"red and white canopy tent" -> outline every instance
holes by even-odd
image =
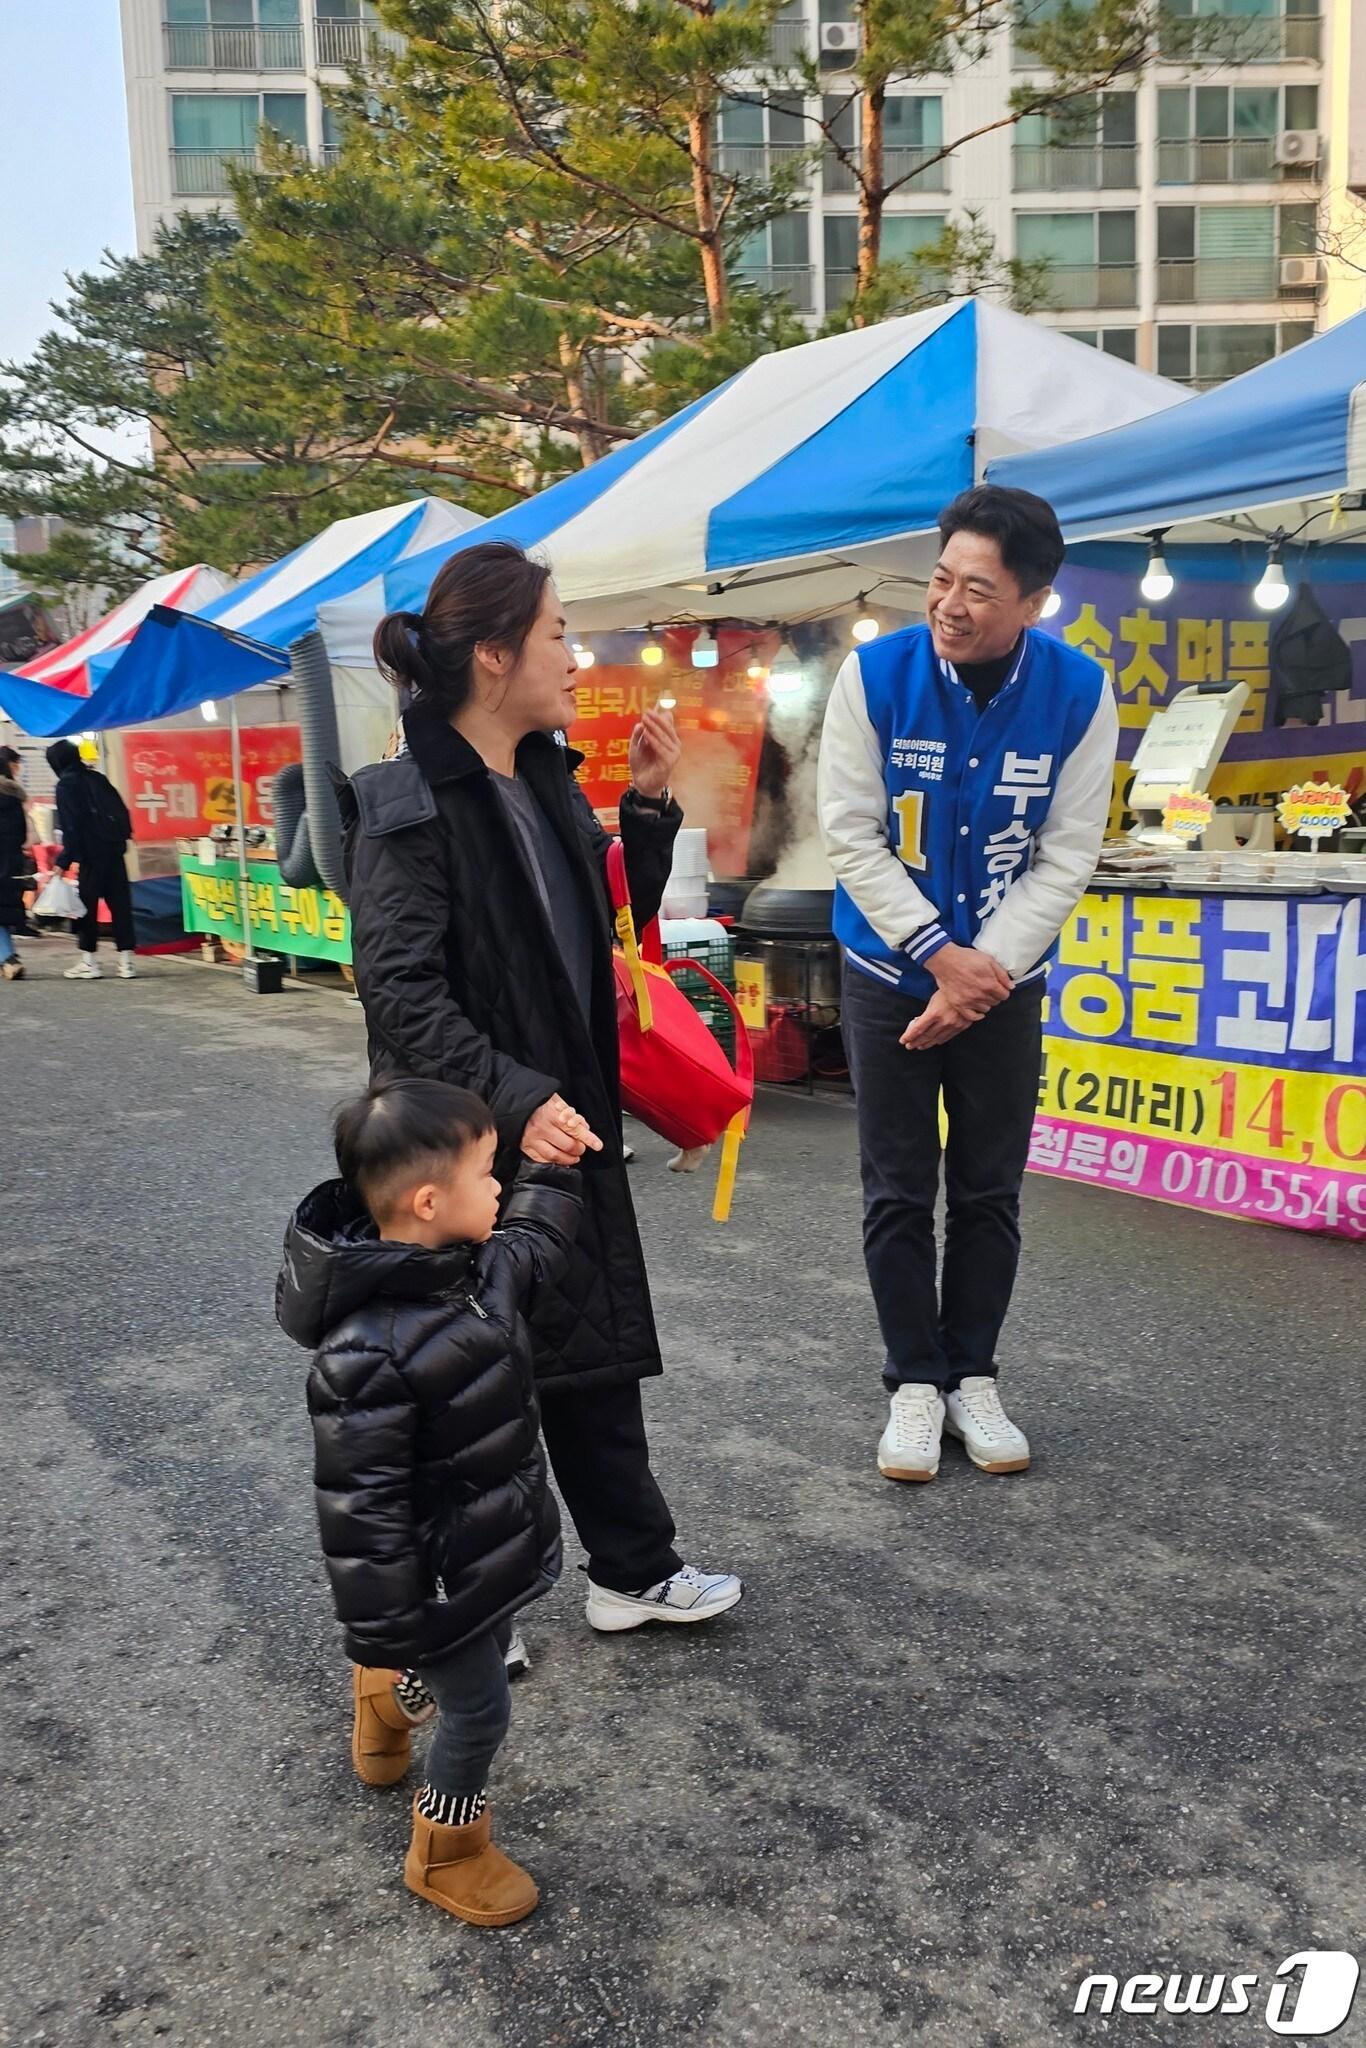
[[[151,579],[91,627],[12,672],[16,675],[82,696],[90,694],[91,684],[87,663],[94,657],[129,641],[154,604],[196,613],[213,599],[232,588],[233,580],[210,566],[199,564],[169,572]]]

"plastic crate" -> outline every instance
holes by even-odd
[[[664,952],[666,960],[694,959],[733,994],[735,990],[734,942],[728,935],[725,939],[697,940],[681,944],[665,943]],[[676,983],[707,1024],[732,1063],[735,1055],[735,1026],[733,1014],[698,977],[684,975]]]

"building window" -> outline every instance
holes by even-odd
[[[299,70],[304,66],[299,0],[163,0],[165,57],[167,69],[228,71]]]
[[[826,307],[831,309],[851,297],[857,276],[859,223],[856,214],[825,214],[823,222]],[[909,262],[942,240],[947,216],[940,214],[888,214],[882,218],[881,257],[884,262]],[[939,280],[928,270],[924,279],[927,292],[938,288]]]
[[[1278,161],[1278,137],[1284,129],[1318,130],[1318,87],[1232,87],[1221,85],[1160,89],[1158,96],[1158,182],[1165,184],[1214,183],[1270,180],[1282,174]],[[1315,167],[1311,161],[1305,168],[1311,177]]]
[[[1274,300],[1279,288],[1279,255],[1313,252],[1317,209],[1313,205],[1261,206],[1158,207],[1158,300],[1165,304]]]
[[[1313,336],[1313,322],[1289,321],[1193,325],[1163,323],[1158,329],[1158,374],[1207,387],[1247,372]]]
[[[1267,0],[1166,0],[1161,46],[1162,54],[1173,60],[1203,64],[1235,64],[1320,61],[1323,11],[1320,0]]]
[[[1137,100],[1131,91],[1088,96],[1077,103],[1075,114],[1065,120],[1047,114],[1027,114],[1017,123],[1013,148],[1013,180],[1015,190],[1069,191],[1135,188],[1139,181],[1136,124]]]
[[[1016,218],[1016,254],[1021,260],[1045,264],[1044,283],[1052,308],[1061,311],[1133,307],[1137,302],[1136,217],[1132,211],[1020,214]]]
[[[303,93],[224,94],[207,93],[171,95],[173,182],[177,196],[227,196],[230,192],[230,168],[255,166],[262,129],[300,148],[307,148],[307,98]]]
[[[796,311],[809,313],[814,309],[813,282],[809,243],[809,215],[804,211],[778,217],[743,243],[737,270],[738,281],[764,291],[778,292],[787,297]]]
[[[1099,349],[1104,353],[1135,365],[1137,358],[1137,330],[1133,328],[1105,328],[1101,329],[1064,330],[1068,337]]]
[[[729,176],[764,179],[812,144],[800,96],[775,96],[767,100],[758,95],[727,97],[721,103],[717,117],[718,168]]]
[[[940,155],[943,145],[943,101],[939,96],[890,94],[884,104],[882,179],[894,197],[947,190],[947,163]],[[829,95],[823,103],[823,117],[844,155],[827,148],[824,159],[824,189],[827,194],[854,193],[858,188],[856,168],[861,167],[859,102],[850,95]]]

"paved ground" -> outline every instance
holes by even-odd
[[[326,1165],[325,1110],[361,1076],[357,1010],[314,993],[255,1000],[232,978],[165,963],[134,985],[66,986],[50,941],[29,984],[0,988],[4,1120],[0,1666],[7,1849],[0,2041],[70,2048],[111,2041],[358,2048],[652,2048],[911,2043],[933,2048],[1034,2048],[1053,2041],[1260,2043],[1269,1976],[1296,1949],[1362,1948],[1356,1601],[1361,1560],[1361,1252],[1042,1181],[1028,1187],[1031,1257],[1008,1338],[1009,1387],[1038,1453],[1028,1478],[990,1481],[950,1451],[933,1488],[889,1487],[872,1462],[882,1415],[871,1314],[860,1271],[850,1112],[771,1097],[749,1145],[733,1225],[712,1227],[702,1179],[676,1180],[647,1138],[635,1179],[672,1369],[647,1395],[658,1466],[694,1555],[745,1573],[745,1604],[710,1632],[590,1638],[575,1569],[530,1619],[537,1669],[522,1689],[498,1790],[504,1840],[543,1880],[543,1909],[519,1931],[464,1931],[402,1890],[406,1794],[363,1792],[348,1772],[346,1680],[313,1537],[301,1355],[278,1335],[269,1306],[283,1216]],[[1251,2018],[1072,2018],[1073,1992],[1088,1972],[1259,1971]]]

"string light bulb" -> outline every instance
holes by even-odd
[[[1041,618],[1046,619],[1054,617],[1061,611],[1063,602],[1061,594],[1055,589],[1051,589],[1041,609]]]
[[[867,613],[867,600],[865,594],[860,594],[857,601],[859,614],[854,621],[851,628],[851,637],[856,643],[864,644],[877,638],[880,630],[878,621]]]
[[[582,670],[590,669],[595,665],[597,657],[593,649],[580,642],[575,641],[572,645],[572,650],[578,668]]]
[[[1260,581],[1253,591],[1254,603],[1264,611],[1271,612],[1281,609],[1289,599],[1290,592],[1281,558],[1285,535],[1278,533],[1270,543],[1266,568]]]
[[[1150,556],[1145,573],[1140,583],[1140,593],[1149,603],[1161,603],[1170,597],[1175,587],[1175,579],[1169,569],[1162,552],[1166,529],[1153,533],[1150,538]]]
[[[200,705],[201,715],[206,723],[217,723],[219,718],[218,706],[214,700],[205,700]]]
[[[690,656],[692,666],[697,669],[710,669],[718,666],[719,656],[719,648],[714,633],[704,624],[698,632],[693,642]]]
[[[803,680],[802,668],[790,641],[784,638],[768,673],[768,688],[771,696],[790,695],[801,688]]]
[[[655,636],[655,629],[651,625],[648,629],[648,637],[640,651],[640,662],[648,668],[657,668],[663,664],[665,657],[665,649]]]
[[[749,662],[746,672],[748,680],[759,681],[766,679],[769,672],[765,663],[757,657]]]

